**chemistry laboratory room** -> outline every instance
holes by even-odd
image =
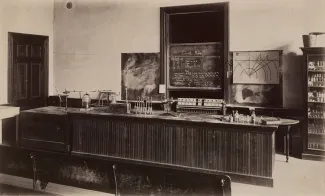
[[[140,196],[323,196],[325,192],[325,23],[324,0],[100,0],[0,0],[0,195],[45,195],[68,196],[73,195]]]

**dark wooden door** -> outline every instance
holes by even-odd
[[[19,106],[22,110],[45,106],[45,104],[48,93],[48,37],[44,36],[13,33],[9,33],[9,58],[8,81],[8,100],[11,104]]]

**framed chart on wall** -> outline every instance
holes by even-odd
[[[233,52],[233,83],[236,84],[280,84],[280,51],[243,51],[241,52]]]
[[[235,104],[268,107],[282,107],[282,68],[282,50],[268,50],[266,51],[233,51],[231,54],[231,65],[229,70],[232,70],[232,77],[230,77],[231,83],[229,87],[230,103]]]

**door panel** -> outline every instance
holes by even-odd
[[[45,106],[46,100],[48,93],[48,57],[48,37],[44,36],[24,34],[14,33],[9,33],[9,49],[8,53],[9,57],[8,74],[8,102],[21,108],[22,110]]]
[[[30,56],[28,54],[29,51],[28,50],[28,45],[25,45],[17,44],[17,57],[26,57]]]
[[[31,86],[31,97],[33,98],[40,97],[41,95],[41,91],[40,93],[41,87],[41,69],[41,63],[31,63]]]
[[[33,46],[32,44],[31,49],[31,57],[35,58],[39,58],[42,57],[42,46]]]
[[[27,93],[28,85],[27,87],[28,75],[28,64],[26,63],[17,63],[17,84],[16,95],[16,99],[20,100],[21,99],[26,99],[27,97]]]

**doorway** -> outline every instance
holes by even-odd
[[[8,103],[12,105],[17,106],[22,110],[30,109],[45,106],[46,100],[48,93],[48,47],[49,37],[47,36],[36,35],[16,33],[9,32],[8,35],[9,40],[8,41]]]

